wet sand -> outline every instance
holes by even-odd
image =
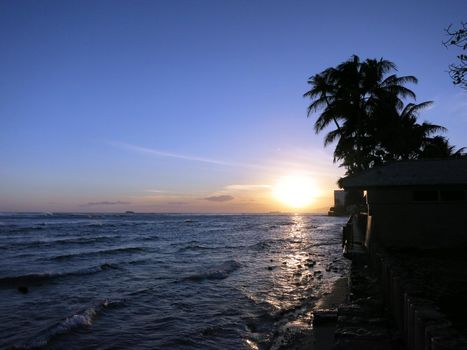
[[[316,304],[316,309],[337,309],[338,306],[346,301],[348,294],[349,290],[348,279],[347,277],[342,277],[335,282],[330,293],[322,297]]]
[[[326,295],[317,302],[316,307],[319,310],[329,310],[337,313],[337,307],[346,301],[349,291],[348,278],[342,278],[336,281],[330,294]],[[328,350],[332,350],[334,343],[334,334],[337,323],[337,318],[321,324],[315,325],[314,328],[312,346],[307,349]]]

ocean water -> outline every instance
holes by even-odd
[[[43,349],[278,349],[286,346],[293,338],[309,332],[314,305],[318,298],[329,292],[334,281],[347,274],[348,263],[341,255],[341,228],[347,219],[312,215],[245,215],[63,214],[0,214],[0,348]],[[28,288],[27,294],[18,290],[20,286]]]

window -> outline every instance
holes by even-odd
[[[426,190],[422,191],[418,190],[420,191],[414,191],[413,194],[413,200],[416,201],[437,201],[438,199],[438,191],[432,190]]]
[[[465,191],[461,190],[444,190],[440,191],[440,200],[443,201],[460,201],[465,200]]]
[[[422,201],[426,202],[431,201],[464,201],[466,198],[466,192],[463,190],[418,190],[413,192],[413,201]]]

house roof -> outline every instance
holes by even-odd
[[[386,187],[393,186],[414,186],[437,185],[467,185],[467,158],[456,159],[413,160],[409,161],[400,161],[391,163],[373,168],[354,175],[349,176],[342,179],[342,185],[345,189],[352,188]]]

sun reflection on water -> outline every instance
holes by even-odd
[[[334,280],[342,276],[347,268],[347,264],[340,251],[340,222],[336,219],[330,222],[330,218],[310,215],[293,214],[289,215],[276,216],[273,222],[268,221],[263,224],[264,236],[252,246],[247,265],[253,267],[251,278],[243,279],[241,286],[242,294],[248,298],[254,307],[262,310],[259,323],[252,327],[248,327],[244,339],[246,346],[251,349],[263,348],[280,349],[292,339],[309,333],[312,329],[311,325],[315,303],[327,291]],[[259,327],[268,327],[274,331],[265,333],[258,330]],[[256,281],[252,286],[248,281]]]
[[[259,350],[259,346],[253,341],[249,339],[246,339],[245,342],[248,348],[252,350]]]
[[[260,303],[264,303],[269,306],[269,311],[276,321],[276,326],[279,330],[270,344],[271,349],[280,349],[285,334],[297,333],[304,334],[311,331],[311,324],[314,305],[318,297],[323,294],[334,279],[331,264],[328,260],[330,255],[325,251],[339,245],[337,241],[332,246],[328,242],[330,238],[323,233],[330,231],[328,227],[322,226],[314,220],[319,220],[312,216],[295,214],[289,216],[275,228],[273,237],[266,246],[268,251],[266,256],[268,260],[262,268],[270,270],[270,277],[269,291],[259,291],[250,297]]]
[[[280,238],[285,242],[278,254],[281,261],[281,268],[273,270],[272,277],[272,289],[267,301],[277,309],[283,311],[294,307],[305,294],[309,298],[311,295],[305,292],[310,286],[309,282],[315,278],[311,275],[308,269],[313,260],[310,258],[310,254],[307,250],[312,240],[310,233],[306,229],[305,218],[300,215],[295,215],[290,217],[290,225],[283,228],[280,232]]]

